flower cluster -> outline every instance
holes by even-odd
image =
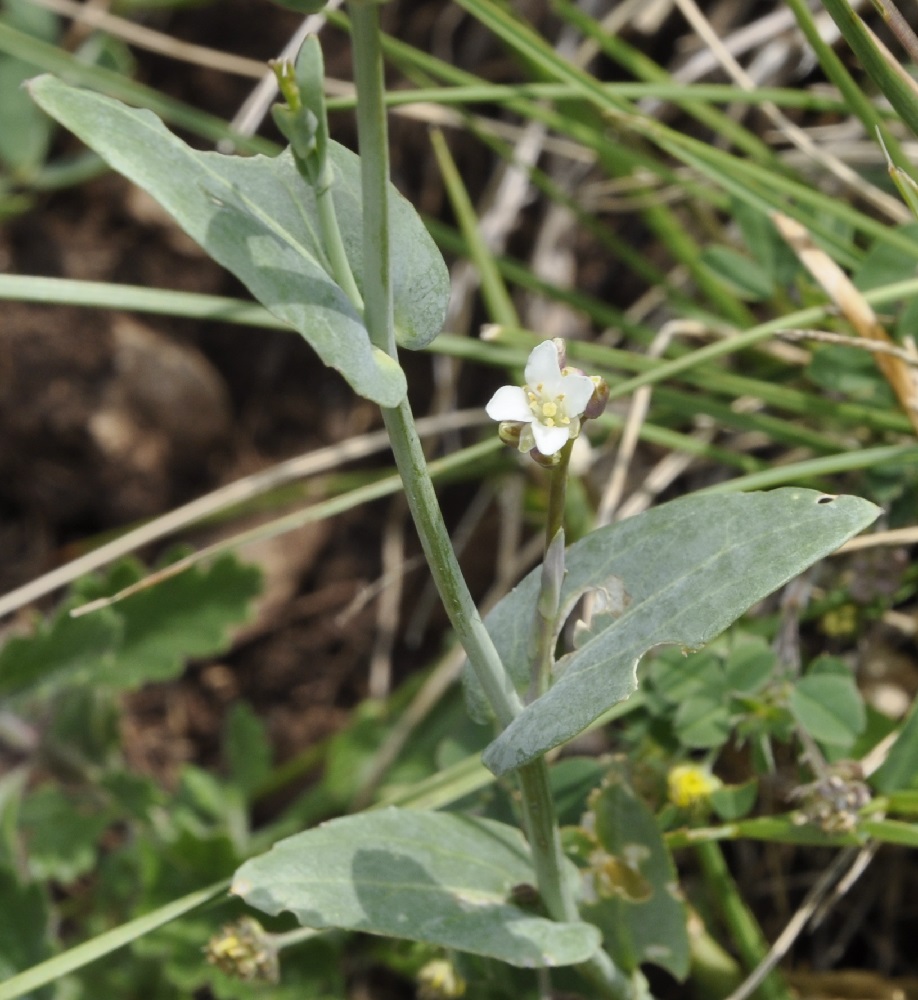
[[[870,787],[865,783],[860,763],[856,761],[843,760],[828,766],[824,774],[815,782],[798,787],[791,793],[791,797],[801,802],[801,809],[795,816],[795,822],[817,824],[825,833],[836,834],[849,833],[857,827],[861,809],[871,801]]]
[[[234,923],[227,925],[207,943],[205,952],[208,963],[216,966],[229,975],[246,982],[278,983],[279,978],[279,967],[277,949],[273,942],[273,936],[267,933],[256,920],[250,917],[244,917]]]
[[[544,341],[531,352],[525,368],[525,382],[523,386],[504,386],[498,389],[486,407],[487,415],[501,423],[500,432],[502,440],[517,444],[520,451],[533,453],[533,457],[551,458],[580,433],[582,420],[597,416],[602,412],[610,393],[602,378],[588,376],[578,370],[564,366],[564,345],[558,341]]]

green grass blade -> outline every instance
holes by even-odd
[[[443,181],[461,231],[469,251],[469,256],[479,272],[482,295],[492,321],[502,324],[517,324],[518,317],[505,283],[481,232],[476,212],[442,132],[433,130],[430,137]]]
[[[913,82],[909,79],[903,68],[892,62],[890,56],[881,50],[859,16],[846,0],[823,0],[824,5],[848,44],[854,52],[872,80],[888,99],[903,121],[914,132],[918,136],[918,93]]]
[[[227,879],[173,901],[149,913],[121,925],[9,979],[0,985],[0,1000],[13,1000],[71,973],[118,949],[197,908],[227,889],[230,883]]]

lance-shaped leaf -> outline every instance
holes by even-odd
[[[194,150],[170,132],[154,114],[88,91],[73,88],[52,77],[44,75],[30,82],[28,90],[42,109],[73,132],[111,166],[151,194],[206,252],[240,279],[268,310],[302,334],[325,364],[338,369],[358,393],[387,407],[399,404],[407,389],[401,367],[372,345],[361,315],[334,279],[324,251],[314,193],[300,176],[288,150],[275,158],[230,156]],[[394,311],[397,332],[402,345],[415,349],[429,343],[441,330],[449,292],[448,277],[443,260],[413,207],[392,188],[390,201]],[[342,241],[358,287],[362,289],[362,239],[359,159],[340,144],[329,143],[329,154],[335,173],[333,196]]]
[[[581,593],[616,576],[629,596],[624,612],[563,660],[563,672],[550,690],[530,705],[485,749],[484,762],[495,774],[503,774],[573,737],[636,689],[636,663],[651,647],[671,643],[695,650],[711,640],[750,607],[872,522],[880,511],[870,502],[851,496],[834,497],[808,490],[790,488],[766,492],[722,496],[704,495],[678,500],[592,533],[568,549],[562,607],[570,594]],[[527,649],[540,575],[535,570],[489,614],[486,625],[521,694],[529,685]],[[467,668],[466,679],[470,708],[479,717],[484,698]]]
[[[554,922],[511,902],[516,886],[535,882],[527,846],[518,830],[497,822],[446,813],[392,808],[337,819],[278,843],[267,853],[244,864],[234,876],[232,891],[271,916],[288,909],[305,926],[316,928],[336,927],[428,943],[494,958],[519,967],[559,966],[583,962],[597,951],[600,932],[590,924]]]

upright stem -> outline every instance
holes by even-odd
[[[570,459],[574,442],[572,438],[561,449],[559,462],[551,471],[548,508],[546,522],[546,547],[550,545],[556,534],[564,526],[564,515]]]
[[[391,252],[389,238],[388,180],[389,176],[387,120],[384,100],[384,83],[378,4],[375,0],[351,0],[349,5],[353,43],[354,76],[358,96],[356,111],[359,140],[362,190],[365,324],[373,344],[392,357],[396,357],[391,279]]]
[[[461,572],[436,497],[408,400],[382,411],[396,463],[404,483],[406,496],[431,573],[452,625],[501,727],[505,727],[523,710],[521,702],[478,613]],[[388,218],[388,147],[378,13],[376,0],[350,0],[361,169],[364,236],[364,320],[373,345],[396,357],[393,315]],[[563,856],[545,760],[540,758],[518,770],[524,823],[540,893],[550,916],[559,921],[579,921],[577,904],[562,872]],[[579,969],[592,981],[597,996],[625,1000],[632,996],[631,983],[602,951]]]
[[[712,842],[701,842],[696,845],[696,852],[708,887],[730,931],[734,943],[742,961],[751,973],[768,957],[768,945],[756,921],[738,891],[719,844]],[[778,971],[773,968],[764,979],[754,995],[759,1000],[789,1000],[791,994]]]

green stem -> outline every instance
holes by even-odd
[[[384,100],[383,70],[378,5],[374,0],[351,0],[350,4],[355,82],[358,97],[356,108],[359,143],[362,193],[365,324],[373,344],[391,357],[396,357],[391,279],[391,251],[389,237],[388,179],[389,175],[387,118]]]
[[[382,410],[396,462],[405,485],[405,493],[431,573],[451,622],[501,726],[506,727],[523,707],[463,579],[436,497],[408,400],[398,406]],[[378,11],[374,0],[350,0],[349,10],[351,18],[357,98],[357,116],[361,171],[364,236],[364,321],[373,343],[392,357],[396,356],[394,331],[388,223],[388,149]],[[556,920],[579,921],[579,915],[573,893],[562,873],[563,857],[545,760],[541,758],[519,770],[524,823],[540,893],[550,915]],[[578,968],[592,983],[597,996],[625,1000],[634,997],[633,985],[603,952]]]
[[[738,891],[719,844],[710,841],[698,843],[695,847],[707,886],[729,931],[744,966],[751,972],[765,959],[769,951],[768,944],[755,920]],[[772,970],[763,980],[760,986],[753,995],[760,1000],[791,1000],[791,995],[777,970]]]
[[[570,458],[574,444],[574,440],[569,440],[561,450],[559,463],[551,471],[551,476],[548,509],[546,523],[546,546],[550,545],[558,531],[564,527],[564,515]]]
[[[501,727],[507,726],[522,710],[522,704],[493,644],[468,591],[440,510],[409,404],[406,400],[398,407],[382,411],[396,463],[406,488],[406,496],[432,576],[458,639],[465,650]]]
[[[550,686],[555,656],[555,638],[560,605],[560,595],[564,574],[564,515],[569,465],[573,441],[568,441],[561,451],[558,464],[551,469],[548,507],[546,519],[546,546],[542,569],[542,580],[535,618],[533,640],[531,652],[531,669],[533,697],[538,697],[545,693]]]
[[[323,166],[322,174],[315,188],[316,203],[323,240],[323,244],[336,281],[359,311],[363,312],[364,304],[351,269],[340,232],[332,194],[334,182],[333,172],[330,164],[326,162]]]

